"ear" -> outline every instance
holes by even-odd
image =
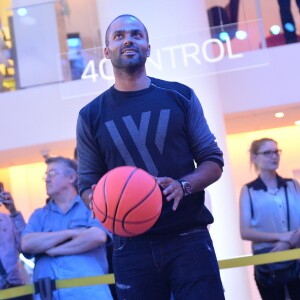
[[[257,165],[258,163],[258,156],[254,154],[251,154],[251,160],[254,165]]]
[[[105,47],[104,50],[104,54],[107,59],[110,59],[110,55],[109,52],[108,47]]]
[[[151,52],[151,47],[149,43],[147,53],[147,57],[149,57]]]
[[[74,184],[77,180],[77,174],[73,173],[68,175],[69,176],[69,180],[71,184]]]

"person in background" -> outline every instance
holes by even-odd
[[[297,32],[295,23],[291,9],[291,0],[278,0],[279,10],[284,33],[286,43],[288,44],[298,42]],[[296,0],[296,2],[299,12],[300,10],[300,0]]]
[[[258,177],[253,181],[244,185],[242,188],[240,196],[240,230],[242,239],[251,241],[253,252],[258,252],[271,247],[271,252],[281,251],[297,247],[300,235],[300,188],[298,182],[293,179],[284,178],[278,175],[277,170],[279,166],[281,152],[276,141],[270,138],[263,138],[258,140],[253,141],[250,148],[250,160],[258,173]],[[255,266],[255,280],[260,293],[263,300],[285,300],[285,286],[280,286],[279,284],[275,287],[265,285],[258,279],[257,266]],[[292,300],[300,299],[300,281],[298,275],[298,280],[291,283],[286,286]]]
[[[174,299],[182,299],[223,300],[224,296],[216,256],[207,225],[213,222],[213,217],[204,205],[204,189],[219,179],[222,173],[223,163],[222,152],[219,148],[206,122],[200,102],[191,88],[176,82],[169,82],[147,76],[145,66],[147,58],[150,54],[150,47],[147,29],[139,19],[131,15],[121,15],[113,20],[106,31],[106,46],[104,51],[106,58],[111,60],[115,79],[115,84],[82,109],[79,114],[77,125],[77,146],[79,169],[79,190],[88,207],[93,197],[93,187],[106,172],[116,167],[126,165],[142,168],[155,177],[162,190],[163,196],[163,206],[161,215],[155,225],[146,233],[136,237],[126,238],[114,235],[113,240],[113,265],[118,299],[162,300],[169,299],[172,292]],[[195,169],[194,160],[197,165]]]
[[[22,249],[24,253],[34,255],[35,259],[35,265],[33,273],[33,280],[35,283],[44,278],[49,277],[51,280],[95,276],[106,274],[108,270],[105,244],[108,238],[106,231],[98,221],[93,218],[91,211],[87,208],[78,194],[77,189],[77,163],[72,159],[60,157],[50,157],[46,159],[47,169],[45,177],[46,187],[47,193],[50,199],[44,207],[36,210],[32,214],[22,235]],[[73,300],[96,299],[95,295],[100,299],[112,299],[108,285],[94,285],[83,287],[66,288],[53,291],[53,299]],[[36,299],[40,299],[39,293],[36,293]]]
[[[3,184],[0,182],[0,205],[4,205],[9,212],[9,215],[4,213],[0,213],[0,284],[0,289],[3,289],[20,286],[29,283],[26,277],[26,272],[19,259],[19,255],[21,250],[21,231],[25,228],[26,224],[21,212],[16,209],[13,198],[9,192],[4,190]],[[28,300],[33,299],[31,295],[26,296],[16,297],[12,299],[19,300]]]

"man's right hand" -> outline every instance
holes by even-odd
[[[93,193],[96,186],[97,185],[92,185],[92,187],[91,188],[84,191],[82,195],[82,198],[85,204],[88,208],[92,210],[93,197]]]
[[[96,187],[96,184],[92,185],[91,189],[89,189],[85,191],[84,192],[82,196],[82,198],[85,204],[92,212],[93,218],[95,218],[95,215],[93,209],[93,197],[94,191]]]

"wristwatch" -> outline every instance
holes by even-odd
[[[183,192],[184,196],[187,196],[191,194],[192,192],[192,188],[189,182],[184,179],[180,179],[182,180],[178,180],[178,181],[181,185]]]

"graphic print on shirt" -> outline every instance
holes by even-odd
[[[147,137],[151,115],[150,111],[141,113],[141,120],[139,128],[137,126],[134,121],[132,116],[126,116],[122,118],[125,125],[138,151],[142,158],[149,173],[155,176],[158,174],[158,170],[150,154],[146,144]],[[115,145],[123,159],[126,165],[134,166],[135,164],[133,159],[121,135],[120,131],[113,120],[112,120],[105,123],[109,133]],[[157,148],[162,155],[165,143],[165,142],[169,121],[170,113],[170,109],[166,110],[161,110],[160,113],[154,142]]]

